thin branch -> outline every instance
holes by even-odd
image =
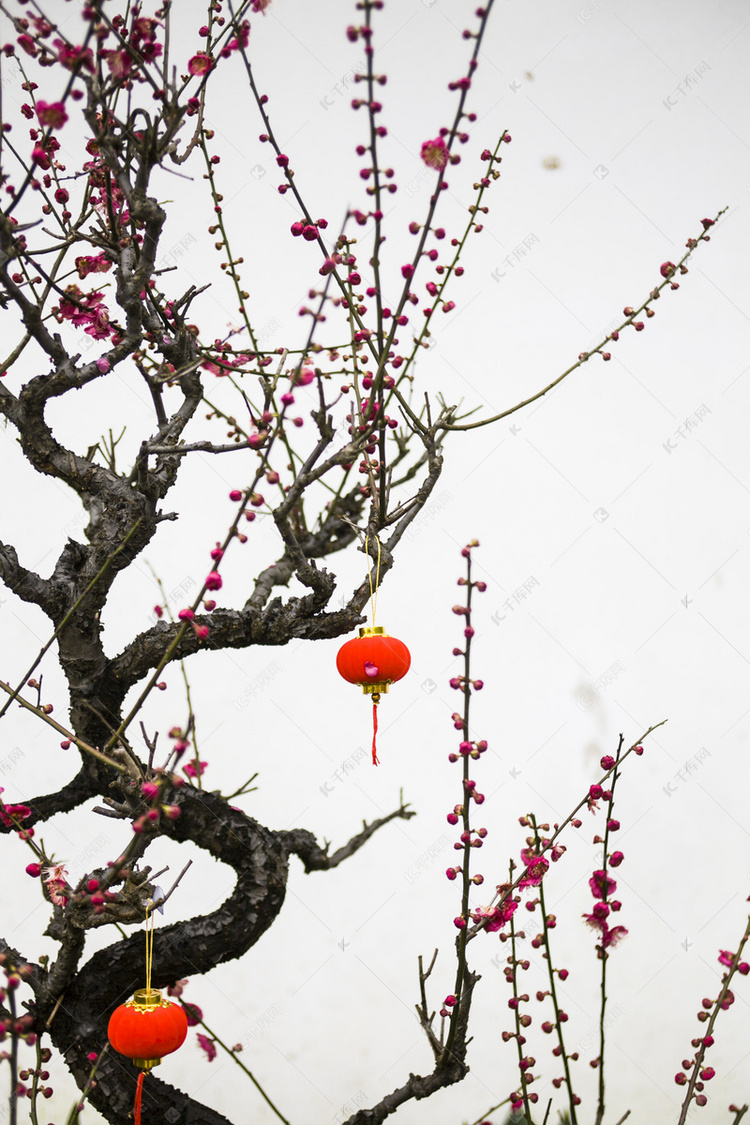
[[[141,447],[141,456],[156,455],[182,456],[188,453],[198,451],[216,454],[252,448],[247,441],[243,442],[220,445],[215,445],[208,441],[198,441],[193,443],[176,446],[154,445],[144,442]]]
[[[78,737],[49,716],[44,710],[30,703],[18,694],[18,689],[12,689],[9,685],[0,679],[0,690],[4,691],[9,695],[13,696],[21,707],[33,713],[59,733],[68,741],[74,744],[79,748],[120,773],[125,773],[126,769],[122,764],[115,761]]]
[[[238,1057],[236,1052],[226,1045],[215,1032],[211,1030],[201,1018],[198,1022],[212,1038],[233,1060],[250,1079],[256,1088],[273,1112],[284,1125],[290,1125],[288,1120],[277,1107],[252,1073]],[[183,1007],[187,1006],[183,1002]]]
[[[520,410],[541,398],[560,383],[570,374],[595,355],[601,352],[611,339],[618,340],[614,332],[619,333],[634,323],[639,314],[649,307],[652,301],[657,299],[664,288],[673,283],[674,272],[658,285],[639,306],[625,317],[618,327],[606,336],[589,352],[582,353],[578,360],[544,388],[516,405],[488,418],[469,423],[444,423],[444,429],[452,431],[467,431],[494,423]],[[689,239],[688,250],[676,265],[677,272],[691,256],[698,243],[707,239],[709,230],[705,229],[696,239]],[[726,207],[717,213],[714,223],[727,211]]]
[[[427,1037],[437,1062],[441,1056],[445,1045],[432,1029],[432,1021],[435,1015],[434,1010],[430,1015],[427,1003],[425,984],[431,974],[438,955],[438,951],[436,948],[426,972],[423,968],[422,954],[418,957],[420,996],[420,1003],[415,1006],[421,1026]]]
[[[168,892],[153,903],[153,907],[162,907],[169,899],[192,864],[192,860],[189,860],[180,873],[174,881]],[[152,878],[156,878],[155,874]],[[162,874],[160,872],[156,874]]]
[[[362,831],[353,837],[332,855],[328,855],[328,847],[321,848],[312,833],[301,828],[277,833],[278,837],[282,840],[290,854],[295,854],[302,860],[306,873],[318,870],[330,870],[354,854],[384,825],[397,818],[407,820],[418,814],[407,805],[403,804],[393,812],[368,824],[364,821]]]

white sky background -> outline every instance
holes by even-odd
[[[272,930],[244,959],[197,981],[187,992],[227,1043],[245,1042],[244,1059],[294,1125],[331,1124],[432,1066],[430,1050],[416,1024],[417,956],[441,948],[430,996],[436,1009],[452,986],[457,889],[442,874],[454,857],[445,814],[460,797],[450,714],[459,699],[448,687],[461,622],[451,614],[463,543],[477,536],[476,569],[489,588],[477,601],[475,668],[487,685],[473,707],[476,735],[491,743],[476,772],[489,837],[475,864],[491,889],[523,845],[520,813],[561,820],[598,774],[598,758],[666,717],[641,759],[629,760],[618,789],[621,915],[631,934],[609,960],[608,1120],[676,1121],[682,1096],[672,1080],[700,1027],[694,1012],[720,988],[719,950],[737,945],[750,891],[747,803],[750,480],[745,433],[749,404],[747,248],[750,204],[747,57],[750,14],[741,0],[519,3],[497,0],[467,108],[479,114],[437,218],[452,236],[462,230],[481,151],[511,131],[482,235],[471,237],[452,315],[436,317],[435,346],[418,364],[423,387],[491,415],[533,394],[594,345],[658,283],[660,262],[678,259],[703,217],[729,210],[641,334],[625,332],[607,365],[596,357],[535,406],[491,428],[451,438],[435,497],[406,538],[381,596],[379,620],[412,648],[413,669],[381,705],[380,769],[340,767],[369,737],[369,707],[334,671],[338,642],[193,658],[189,666],[207,785],[230,791],[258,769],[261,789],[241,806],[272,828],[303,826],[339,845],[368,820],[395,808],[400,787],[419,817],[391,825],[338,871],[305,877],[293,858],[286,906]],[[310,211],[336,230],[348,206],[366,207],[353,146],[365,138],[366,118],[349,109],[359,51],[343,35],[355,15],[351,4],[275,0],[265,18],[254,17],[251,40],[258,80]],[[456,98],[445,86],[465,72],[473,5],[453,0],[393,0],[375,20],[378,69],[385,72],[383,160],[397,170],[385,255],[389,296],[414,248],[406,225],[425,214],[433,181],[418,157],[421,143],[451,121]],[[212,114],[225,206],[245,260],[257,325],[276,346],[302,333],[296,310],[317,277],[316,250],[287,234],[295,206],[275,192],[278,177],[236,61],[216,76]],[[572,970],[563,992],[583,1122],[593,1120],[598,984],[595,938],[582,922],[601,818],[587,818],[546,882],[557,963]],[[506,947],[487,934],[471,944],[471,964],[484,975],[476,991],[469,1075],[462,1085],[399,1111],[404,1123],[473,1121],[516,1086],[515,1049],[499,1039],[512,1025],[501,967]],[[227,489],[246,484],[238,459],[195,459],[169,508],[192,509],[147,553],[169,592],[201,581],[208,551],[232,518]],[[31,482],[7,431],[3,538],[23,544],[22,561],[47,575],[67,534],[82,540],[80,506],[51,481]],[[42,730],[15,715],[7,717],[0,768],[8,800],[48,790],[72,776],[76,761]],[[733,1008],[719,1019],[704,1121],[727,1121],[726,1106],[750,1098],[750,984],[740,979]],[[276,1121],[229,1059],[206,1065],[192,1037],[159,1073],[237,1120]],[[119,377],[89,391],[76,418],[58,411],[61,437],[84,449],[108,426],[129,421],[124,460],[149,429],[151,409],[137,383]],[[189,238],[173,293],[207,279],[214,261],[199,168],[194,186],[172,177],[157,180],[159,198],[173,200],[163,250]],[[76,813],[44,827],[43,838],[77,875],[117,854],[128,834],[115,822]],[[3,934],[33,958],[51,951],[37,885],[15,873],[3,881]],[[154,582],[141,561],[122,579],[106,622],[112,653],[150,622]],[[6,593],[2,605],[5,679],[17,679],[49,632],[44,618]],[[231,888],[231,873],[199,853],[165,921],[212,909]],[[271,540],[255,525],[248,544],[227,554],[221,604],[240,604]],[[538,1027],[548,1010],[533,1003],[528,1042],[542,1104],[558,1068]],[[165,731],[185,714],[178,671],[171,670],[170,691],[152,702],[146,722]],[[194,315],[217,336],[236,315],[234,301],[218,283]],[[338,561],[341,593],[362,580],[362,556]],[[179,3],[181,35],[202,23],[200,5]],[[180,870],[182,852],[158,843],[148,857]],[[45,674],[57,712],[64,712],[64,691],[51,663]],[[59,1116],[74,1096],[58,1078],[54,1106]],[[185,59],[199,46],[197,36],[184,40]],[[28,861],[19,843],[15,869]]]

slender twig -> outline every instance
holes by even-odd
[[[732,964],[725,975],[722,989],[714,1004],[712,1012],[704,1033],[701,1037],[700,1045],[696,1053],[694,1065],[688,1082],[684,1101],[682,1105],[678,1125],[684,1125],[693,1097],[696,1083],[699,1079],[700,1072],[707,1047],[707,1038],[711,1043],[713,1030],[717,1018],[724,1005],[732,979],[740,964],[742,953],[750,935],[750,915],[748,921],[736,952],[732,960]]]
[[[181,658],[180,667],[186,694],[186,699],[188,711],[188,720],[184,729],[191,731],[194,752],[193,761],[196,773],[197,787],[202,789],[202,783],[200,757],[197,737],[195,716],[192,704],[191,691],[189,679],[187,672],[185,661]],[[151,564],[147,561],[147,565],[156,582],[166,610],[170,619],[174,624],[174,616],[161,579]]]
[[[30,1113],[31,1125],[39,1125],[37,1109],[37,1102],[39,1091],[39,1075],[42,1065],[41,1050],[42,1052],[41,1036],[38,1036],[35,1045],[36,1065],[32,1072],[32,1085],[30,1103]]]
[[[418,958],[420,997],[420,1003],[415,1006],[420,1020],[421,1025],[427,1036],[436,1059],[439,1059],[444,1045],[441,1040],[432,1029],[432,1022],[435,1012],[429,1013],[425,985],[433,970],[439,952],[436,948],[426,972],[424,967],[421,953]]]
[[[500,1108],[508,1103],[511,1099],[507,1098],[491,1107],[476,1119],[471,1125],[482,1125],[489,1117],[493,1113]]]
[[[589,798],[588,792],[557,827],[538,853],[542,856],[552,849],[557,840],[570,823],[575,819],[578,812],[588,804]],[[652,725],[638,738],[620,758],[620,764],[655,730],[664,725],[669,720],[664,720]],[[508,898],[516,888],[524,874],[523,869],[511,886],[504,889],[502,902]],[[485,928],[486,922],[480,922],[473,927],[468,935],[468,940],[472,940],[480,932]],[[617,767],[617,764],[605,772],[599,782],[602,786]],[[493,905],[498,896],[497,894],[489,905]]]
[[[167,893],[154,902],[154,907],[162,907],[169,899],[192,864],[192,860],[189,860],[175,880]],[[162,873],[160,872],[150,877],[152,880]]]
[[[10,685],[0,679],[0,689],[15,697],[18,705],[31,712],[54,729],[67,740],[75,744],[78,748],[95,757],[107,765],[121,773],[126,772],[126,767],[87,743],[68,730],[47,714],[40,708],[30,703],[21,696],[16,694]]]
[[[602,351],[613,337],[609,332],[591,351],[582,353],[580,358],[544,388],[521,402],[493,416],[470,423],[451,422],[445,424],[444,428],[453,431],[465,431],[491,424],[509,416],[541,398],[560,383],[570,374],[593,356]],[[633,323],[641,312],[645,310],[667,285],[672,284],[674,275],[662,281],[634,311],[626,316],[614,331],[620,332]],[[690,257],[698,243],[708,238],[706,229],[694,240],[690,240],[693,244],[676,265],[677,272]],[[724,214],[727,209],[726,207],[717,213],[714,223]]]
[[[598,1104],[595,1125],[602,1125],[605,1109],[605,1017],[607,1000],[606,985],[607,966],[609,955],[604,944],[604,932],[603,930],[600,954],[602,963],[601,974],[601,998],[599,1020],[599,1050],[598,1067],[599,1071],[598,1082]],[[619,775],[617,768],[622,753],[623,737],[621,733],[616,753],[616,762],[609,789],[610,796],[608,800],[602,856],[602,869],[604,873],[603,902],[609,900],[608,878],[610,822],[613,813],[615,788]]]
[[[521,1065],[524,1057],[522,1024],[521,1023],[520,1000],[518,985],[518,959],[516,955],[516,945],[517,937],[514,914],[512,914],[509,923],[509,929],[511,940],[511,984],[513,992],[513,1011],[515,1027],[515,1035],[520,1077],[520,1086],[524,1107],[524,1113],[526,1120],[526,1125],[532,1125],[530,1103],[528,1093],[528,1084],[524,1070]],[[508,878],[513,879],[513,863]]]
[[[284,1125],[290,1125],[288,1120],[277,1107],[252,1073],[238,1057],[237,1053],[225,1044],[214,1031],[211,1030],[203,1020],[199,1020],[200,1025],[211,1037],[234,1061],[247,1076],[248,1076],[270,1108]]]
[[[236,790],[229,794],[224,798],[228,801],[251,792],[257,791],[258,787],[254,786],[250,789],[251,782],[254,781],[259,775],[257,770],[247,781]]]
[[[550,929],[547,923],[547,917],[544,890],[544,878],[538,885],[539,903],[542,919],[541,935],[545,951],[551,999],[553,1003],[555,1018],[554,1024],[560,1050],[560,1054],[563,1064],[565,1081],[569,1100],[571,1125],[577,1125],[576,1104],[570,1071],[569,1056],[566,1050],[562,1026],[561,1009],[558,1001],[556,983],[556,971],[553,965],[550,938]],[[541,840],[534,815],[530,813],[529,820],[533,828],[535,840],[535,851],[541,855]]]
[[[83,1110],[87,1098],[93,1085],[98,1068],[103,1058],[109,1049],[109,1043],[106,1043],[102,1050],[98,1055],[94,1062],[90,1071],[85,1085],[81,1091],[80,1096],[71,1109],[65,1125],[74,1125],[79,1118]]]
[[[10,1066],[10,1090],[9,1099],[10,1125],[17,1125],[18,1075],[18,1037],[14,1028],[11,1033]],[[7,994],[8,1003],[13,1026],[16,1022],[16,1008],[15,989],[8,988]]]
[[[452,1010],[445,1049],[446,1053],[452,1050],[458,1029],[462,994],[469,973],[466,954],[469,915],[469,896],[472,885],[471,870],[472,847],[470,814],[471,794],[468,786],[470,757],[465,753],[462,757],[462,805],[461,819],[463,830],[461,835],[464,845],[462,854],[461,891],[461,906],[460,917],[463,922],[456,940],[456,953],[457,961],[454,991],[457,1000]],[[467,741],[470,728],[470,714],[472,693],[471,670],[471,644],[473,631],[471,627],[471,607],[473,587],[471,579],[472,568],[471,547],[464,549],[466,561],[466,604],[463,619],[465,623],[464,638],[462,687],[464,696],[462,739]]]

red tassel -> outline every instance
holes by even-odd
[[[141,1125],[141,1108],[143,1083],[145,1075],[145,1071],[141,1070],[138,1077],[134,1105],[134,1125]]]
[[[373,730],[372,753],[372,765],[378,765],[379,761],[377,756],[376,739],[378,729],[377,708],[377,703],[373,702]]]

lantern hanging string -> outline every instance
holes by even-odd
[[[153,900],[149,899],[146,908],[146,990],[150,993],[151,987],[154,934],[154,914],[150,911],[153,905]]]
[[[377,596],[380,578],[381,548],[379,537],[375,536],[377,547],[377,564],[374,589],[373,587],[372,570],[369,554],[369,535],[366,535],[365,550],[368,561],[368,576],[370,591],[372,622],[373,628],[376,624]],[[372,742],[372,762],[374,766],[379,764],[376,747],[378,726],[377,707],[380,701],[380,692],[372,694],[373,737]]]
[[[154,925],[155,919],[152,909],[154,904],[152,899],[149,899],[146,906],[146,989],[147,995],[151,990],[154,934]],[[134,1102],[134,1125],[141,1125],[142,1092],[146,1070],[141,1070],[138,1077]]]
[[[369,554],[369,533],[365,541],[365,551],[368,561],[368,579],[369,581],[372,623],[375,627],[377,604],[377,597],[380,579],[381,547],[379,538],[376,534],[375,538],[377,545],[377,562],[375,584],[373,589],[372,570]]]

